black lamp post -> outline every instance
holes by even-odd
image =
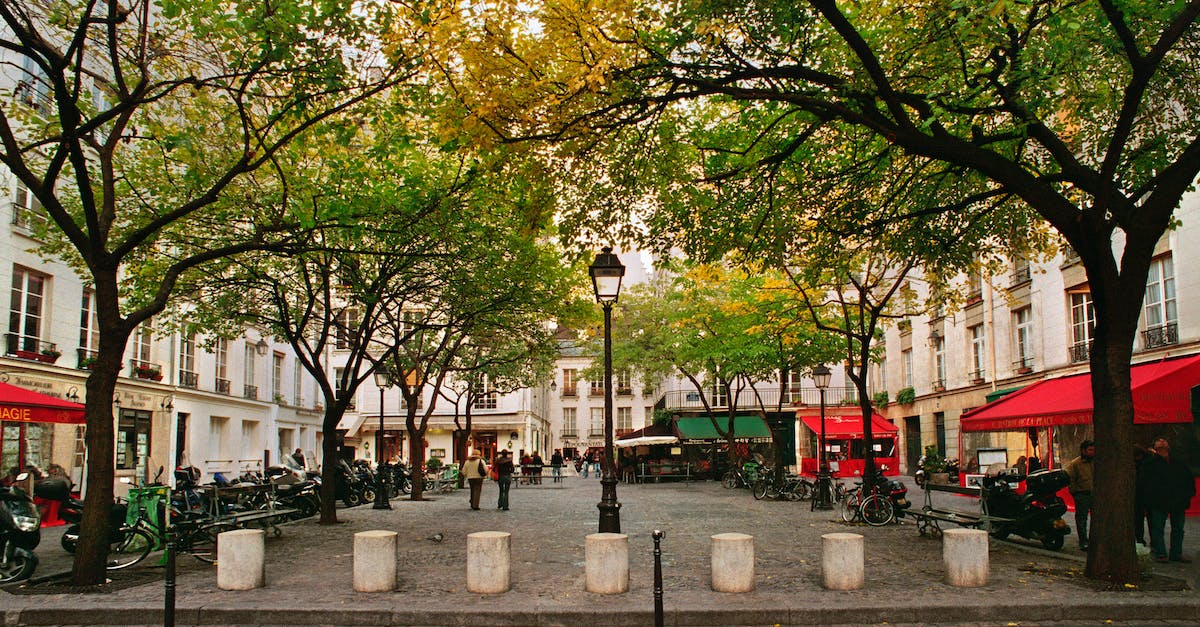
[[[831,479],[827,460],[825,420],[825,390],[829,384],[832,372],[822,363],[813,369],[812,376],[814,384],[819,389],[820,407],[820,419],[821,429],[819,445],[819,464],[817,480],[817,493],[812,505],[813,509],[829,510],[833,508]]]
[[[603,533],[620,533],[619,511],[621,506],[616,496],[616,463],[613,446],[613,405],[611,383],[612,379],[611,306],[617,302],[625,269],[610,247],[604,247],[589,269],[597,301],[601,304],[604,312],[604,405],[605,457],[602,472],[602,498],[599,504],[599,531]]]
[[[376,437],[376,456],[377,460],[375,481],[375,497],[372,509],[391,509],[385,478],[383,463],[384,409],[384,391],[393,384],[391,373],[385,368],[381,366],[374,371],[373,376],[380,393],[379,420],[379,427]]]

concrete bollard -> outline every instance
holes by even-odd
[[[511,534],[506,532],[490,531],[468,533],[467,540],[467,590],[474,593],[489,594],[496,594],[508,592],[510,588],[510,546]]]
[[[855,590],[863,587],[865,582],[864,557],[864,539],[862,535],[851,533],[831,533],[822,535],[822,557],[821,570],[823,587],[832,590]]]
[[[711,586],[714,591],[736,593],[750,592],[754,590],[755,577],[754,537],[750,535],[739,533],[724,533],[711,536]]]
[[[263,587],[265,583],[265,532],[260,529],[240,529],[219,534],[217,540],[217,587],[223,590],[248,590]]]
[[[629,586],[628,535],[616,533],[595,533],[586,536],[585,549],[585,587],[588,592],[603,594],[616,594],[628,592]]]
[[[943,558],[946,574],[946,582],[951,585],[962,587],[979,587],[987,584],[989,573],[989,541],[987,532],[982,529],[948,529],[943,532]]]
[[[353,580],[354,590],[360,592],[390,592],[396,588],[397,577],[398,532],[382,530],[372,530],[354,533],[353,556]]]

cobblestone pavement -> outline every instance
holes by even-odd
[[[600,487],[598,480],[569,477],[563,483],[514,488],[511,511],[496,510],[496,485],[485,485],[482,511],[468,510],[466,491],[433,497],[433,501],[392,500],[394,510],[339,509],[341,524],[323,527],[310,520],[285,525],[282,538],[267,538],[267,587],[249,592],[217,591],[213,568],[181,555],[177,599],[179,624],[579,624],[646,624],[653,616],[653,529],[663,529],[664,595],[668,624],[929,624],[1102,624],[1107,620],[1137,624],[1200,624],[1197,564],[1154,564],[1154,572],[1186,582],[1183,590],[1141,589],[1102,592],[1081,577],[1084,555],[1071,547],[1057,553],[1011,542],[991,542],[991,579],[985,587],[967,590],[944,585],[940,540],[920,537],[912,523],[877,528],[843,523],[835,512],[813,512],[807,502],[755,501],[746,490],[728,490],[713,482],[619,485],[622,531],[630,536],[630,593],[606,597],[584,591],[584,537],[597,528]],[[105,594],[0,594],[0,624],[131,624],[160,622],[163,588],[157,566],[147,565],[156,580]],[[362,594],[352,590],[352,535],[370,529],[396,530],[400,541],[400,583],[395,594]],[[465,591],[466,534],[486,529],[512,533],[512,591],[487,597]],[[709,569],[710,535],[738,531],[755,536],[756,591],[737,595],[711,592]],[[865,535],[866,588],[852,592],[828,592],[820,586],[820,535],[847,530]],[[42,542],[40,575],[70,568],[53,532]],[[1188,554],[1200,539],[1190,528]]]

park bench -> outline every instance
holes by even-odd
[[[916,520],[919,534],[923,536],[939,537],[941,533],[940,523],[948,523],[967,528],[977,528],[990,531],[991,521],[1003,520],[988,514],[986,500],[983,496],[981,487],[975,486],[964,486],[932,483],[927,481],[924,486],[925,496],[924,504],[921,510],[904,512]],[[934,507],[931,496],[935,491],[976,497],[978,505],[976,511],[968,511]]]

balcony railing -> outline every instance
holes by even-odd
[[[562,394],[563,397],[576,397],[578,393],[578,387],[572,386],[570,387],[564,387]]]
[[[753,390],[741,390],[736,398],[738,408],[749,410],[759,409],[760,400],[768,411],[779,403],[779,388],[771,389],[758,389],[757,396]],[[704,403],[699,392],[692,390],[678,390],[665,393],[662,401],[664,409],[668,411],[693,409],[698,410],[704,409]],[[785,391],[784,405],[806,405],[815,406],[820,404],[820,392],[816,387],[792,388]],[[826,388],[825,393],[825,401],[827,405],[851,404],[856,405],[859,401],[858,389],[852,386],[842,388]],[[729,407],[729,398],[723,394],[715,395],[709,394],[707,398],[709,407],[714,408]]]
[[[562,432],[561,437],[566,438],[578,438],[578,433],[576,429],[572,429],[568,430],[564,429]]]
[[[589,396],[594,397],[600,397],[604,395],[604,387],[598,387],[594,386],[589,388]]]
[[[218,378],[215,380],[215,384],[214,388],[217,393],[226,394],[226,395],[230,394],[231,383],[228,379]]]
[[[618,387],[616,390],[616,394],[619,396],[632,396],[633,392],[631,387]]]
[[[1033,367],[1034,365],[1032,357],[1028,356],[1027,357],[1023,357],[1013,362],[1012,366],[1015,372],[1019,374],[1026,374],[1032,372]]]
[[[945,391],[946,387],[946,381],[943,379],[937,379],[933,381],[931,385],[934,392],[940,392]]]
[[[1143,345],[1145,349],[1149,349],[1176,344],[1179,342],[1176,322],[1149,328],[1142,332]]]
[[[1070,359],[1072,363],[1088,362],[1090,358],[1090,353],[1091,341],[1087,341],[1085,342],[1078,342],[1072,345],[1069,350],[1070,354]]]
[[[45,211],[38,208],[33,208],[25,207],[15,202],[11,204],[12,219],[11,224],[25,230],[32,230],[47,223],[49,218]]]
[[[589,432],[589,437],[593,438],[598,437],[604,437],[604,431],[602,427],[600,428],[592,428]]]
[[[22,335],[17,333],[7,333],[6,354],[20,358],[48,363],[54,363],[61,354],[54,343],[46,342],[35,336]]]
[[[982,383],[986,379],[987,373],[986,369],[979,369],[968,372],[968,376],[974,384]]]
[[[182,387],[190,388],[194,389],[198,387],[198,374],[194,372],[183,370],[179,371],[179,385]]]
[[[132,359],[130,362],[130,369],[131,375],[137,378],[156,381],[160,381],[163,379],[162,368],[159,364],[142,360]]]
[[[1031,280],[1031,270],[1030,266],[1026,264],[1027,265],[1022,265],[1015,268],[1013,274],[1013,285],[1019,285]]]
[[[258,387],[254,385],[244,384],[243,396],[248,399],[257,400],[258,398]]]

